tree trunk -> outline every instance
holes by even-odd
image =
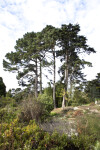
[[[62,106],[63,110],[64,109],[66,105],[66,99],[65,88],[64,89],[63,97]]]
[[[56,104],[55,91],[55,86],[56,74],[56,67],[55,54],[55,48],[53,51],[54,64],[54,67],[53,65],[54,68],[53,67],[54,72],[53,87],[53,96],[54,108],[56,108]]]
[[[42,71],[41,60],[40,63],[40,94],[42,94]]]
[[[35,98],[37,98],[38,94],[38,70],[37,61],[37,57],[36,60],[36,71],[35,75],[36,73],[35,82]]]
[[[70,98],[72,98],[72,92],[73,86],[72,77],[70,77]]]
[[[68,82],[68,55],[66,50],[66,52],[65,65],[65,76],[64,83],[65,85],[63,99],[62,104],[62,108],[66,107],[66,100],[67,96]]]

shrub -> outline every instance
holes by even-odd
[[[93,136],[94,138],[94,140],[100,140],[100,133],[99,135],[100,127],[100,119],[99,115],[93,114],[94,115],[90,114],[88,114],[79,118],[77,124],[78,122],[77,127],[78,130],[77,130],[79,134],[81,134],[89,136]]]
[[[73,150],[76,148],[78,149],[76,150],[94,150],[93,146],[94,142],[94,137],[92,136],[90,136],[82,134],[78,136],[72,136],[70,143],[70,145],[72,145],[74,146],[74,149]],[[72,143],[72,144],[71,144],[71,143]]]
[[[0,121],[1,123],[4,122],[10,123],[13,119],[15,119],[17,115],[16,114],[14,111],[16,111],[13,109],[16,109],[11,107],[11,106],[10,106],[0,109]]]
[[[73,136],[70,138],[67,137],[67,135],[60,135],[56,132],[54,132],[50,135],[49,133],[45,132],[39,128],[39,126],[34,122],[36,121],[30,121],[28,125],[26,125],[20,124],[18,119],[14,119],[11,123],[7,124],[4,123],[0,124],[0,149],[3,150],[11,150],[16,149],[31,150],[91,150],[89,149],[93,150],[92,148],[92,146],[94,142],[92,137],[82,135],[78,136]],[[98,142],[95,147],[97,148],[98,146]]]
[[[2,96],[0,99],[0,107],[4,107],[9,104],[13,105],[11,106],[15,105],[15,100],[14,99],[10,97],[6,97]]]
[[[98,141],[97,141],[95,146],[94,149],[95,150],[100,150],[100,142]]]
[[[35,119],[37,121],[43,120],[46,115],[47,115],[47,110],[46,112],[44,104],[39,101],[32,99],[34,98],[29,97],[29,98],[23,101],[22,100],[21,107],[21,112],[19,116],[20,120],[21,122],[21,120],[26,122],[30,122],[28,121]]]
[[[46,109],[49,113],[52,109],[53,111],[53,102],[52,95],[49,95],[45,90],[44,93],[40,95],[39,94],[38,101],[39,101],[44,104],[45,108],[45,111]]]
[[[81,91],[77,90],[75,90],[74,93],[73,98],[71,102],[73,103],[71,104],[75,106],[75,103],[77,105],[86,104],[90,103],[90,99],[88,98],[87,94]]]

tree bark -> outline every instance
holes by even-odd
[[[42,94],[42,71],[41,60],[40,63],[40,94]]]
[[[36,71],[35,75],[36,73],[35,82],[35,98],[39,97],[38,96],[38,68],[37,61],[37,57],[36,60]]]
[[[67,96],[68,82],[68,55],[66,50],[66,52],[65,65],[65,76],[64,83],[65,85],[63,99],[62,104],[62,108],[66,107],[66,100]]]
[[[53,86],[53,96],[54,108],[56,108],[56,102],[55,91],[56,89],[55,88],[55,84],[56,80],[55,82],[56,78],[56,66],[55,53],[55,49],[53,49],[53,53],[54,63],[53,67],[54,73]]]

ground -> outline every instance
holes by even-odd
[[[60,108],[54,109],[51,113],[51,117],[47,121],[40,125],[42,129],[50,133],[53,133],[51,132],[56,131],[60,133],[61,134],[65,133],[66,134],[69,136],[73,135],[73,134],[77,135],[81,133],[82,132],[93,132],[90,130],[95,130],[95,133],[100,134],[100,105],[90,104],[92,105],[85,105],[74,107],[69,106],[64,109]]]

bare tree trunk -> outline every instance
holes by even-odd
[[[35,82],[35,96],[37,99],[38,95],[38,70],[37,61],[37,57],[36,60],[36,71],[35,75],[36,73]]]
[[[70,98],[72,98],[72,93],[73,85],[72,78],[70,78]]]
[[[63,93],[64,91],[63,95],[62,108],[64,109],[66,105],[66,98],[65,91],[65,87],[64,89]]]
[[[55,48],[53,51],[54,64],[54,67],[53,65],[54,68],[53,67],[54,72],[53,87],[53,96],[54,108],[56,108],[56,103],[55,92],[56,88],[55,90],[55,84],[56,80],[55,82],[56,78],[56,67],[55,54]]]
[[[41,60],[40,63],[40,94],[42,94],[42,71]]]
[[[65,66],[65,76],[64,83],[65,85],[63,99],[62,104],[62,108],[66,107],[66,100],[67,96],[68,82],[68,56],[66,51],[66,53]]]

